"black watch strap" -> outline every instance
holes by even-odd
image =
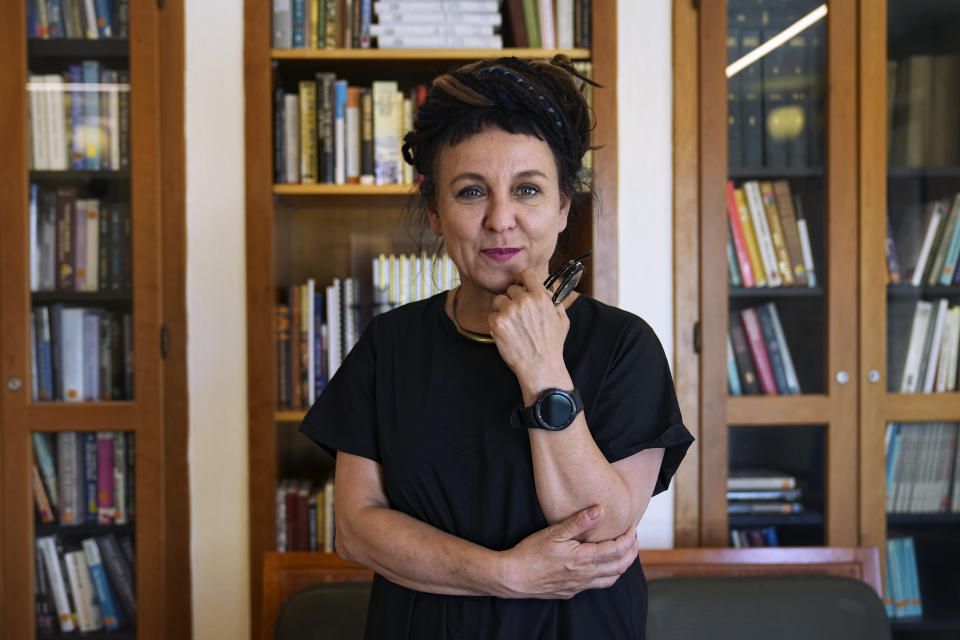
[[[570,391],[554,388],[550,388],[540,393],[537,399],[531,406],[518,408],[511,415],[510,421],[513,426],[519,428],[538,428],[553,431],[559,431],[564,429],[572,423],[583,409],[583,404],[579,393],[576,388]]]

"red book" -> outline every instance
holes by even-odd
[[[732,181],[728,181],[727,186],[727,201],[728,213],[733,239],[744,287],[753,287],[757,285],[753,275],[745,238],[738,210],[735,194],[735,188]]]
[[[758,316],[754,308],[746,308],[740,312],[748,342],[757,371],[763,393],[777,395],[777,390],[774,374],[771,366]]]

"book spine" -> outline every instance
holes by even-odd
[[[282,87],[276,87],[274,90],[274,127],[273,131],[274,153],[274,183],[279,184],[286,182],[285,155],[286,157],[285,143],[284,110],[284,92]]]
[[[57,467],[60,492],[59,501],[60,508],[59,512],[60,524],[64,526],[75,525],[83,521],[76,509],[80,487],[80,482],[77,455],[77,432],[59,432],[57,436]]]
[[[740,207],[736,195],[736,190],[732,181],[727,181],[727,203],[729,222],[738,264],[744,287],[753,287],[757,285],[754,276],[745,233],[744,224],[740,211]]]
[[[291,321],[290,316],[290,309],[288,305],[279,305],[275,307],[276,361],[277,402],[280,407],[291,407],[290,358],[290,341],[291,337],[290,328]]]
[[[347,93],[348,85],[346,80],[336,80],[334,87],[334,147],[335,157],[334,164],[335,168],[334,179],[335,184],[345,184],[347,180],[347,154],[346,121]]]
[[[84,94],[84,128],[89,133],[85,137],[85,170],[100,170],[101,142],[99,134],[100,128],[100,91],[86,90]],[[82,62],[83,76],[83,82],[88,85],[97,85],[100,80],[100,64],[96,61],[86,60]]]
[[[747,198],[743,188],[738,188],[733,192],[737,208],[737,213],[745,242],[755,286],[760,287],[767,286],[766,272],[761,255],[755,229],[747,202]]]
[[[125,622],[107,578],[98,547],[95,539],[89,538],[82,541],[83,550],[101,612],[104,626],[109,632],[121,627]]]
[[[41,522],[46,523],[53,523],[54,517],[49,498],[43,485],[37,465],[35,463],[31,465],[31,482],[36,508]]]
[[[117,591],[117,595],[124,612],[131,619],[136,619],[136,605],[132,570],[120,549],[115,536],[111,533],[95,538],[101,554],[103,564],[111,583]]]
[[[77,617],[77,626],[81,632],[95,631],[102,628],[102,620],[99,607],[97,604],[95,591],[89,577],[89,571],[82,551],[71,551],[64,554],[70,588],[74,596],[74,601]]]
[[[908,342],[908,349],[900,389],[900,393],[914,393],[918,390],[919,374],[922,363],[923,351],[930,322],[933,311],[933,304],[927,301],[920,300],[916,302],[913,321]]]
[[[431,23],[452,23],[475,24],[484,24],[496,26],[502,26],[502,17],[500,13],[466,13],[437,11],[430,13],[417,13],[402,11],[404,12],[383,12],[379,15],[378,23],[383,24]],[[546,47],[546,42],[542,46]]]
[[[399,140],[397,134],[399,127],[400,109],[396,99],[398,90],[397,83],[393,81],[374,81],[372,85],[374,116],[374,145],[375,183],[379,185],[386,184],[396,184],[400,182],[400,167]]]
[[[98,519],[98,436],[96,432],[84,432],[81,434],[84,463],[84,506],[83,521],[89,524],[97,523]]]
[[[768,286],[773,287],[781,286],[782,282],[777,266],[777,260],[769,227],[767,223],[767,218],[759,185],[756,181],[746,181],[744,185],[744,190],[747,197],[748,206],[753,224],[762,263]]]
[[[370,88],[363,88],[361,96],[361,171],[359,180],[361,184],[374,184],[375,180],[374,167],[373,96]]]
[[[482,36],[458,35],[380,35],[377,40],[380,48],[402,49],[433,48],[468,49],[499,49],[503,47],[502,37],[498,35]]]
[[[817,285],[813,255],[807,224],[802,207],[802,201],[799,196],[795,196],[794,203],[794,209],[797,221],[797,226],[806,274],[808,287],[816,287]]]
[[[272,13],[272,48],[285,49],[293,48],[293,18],[292,13],[291,0],[273,0]]]
[[[36,538],[35,545],[41,550],[48,580],[47,582],[52,594],[60,630],[63,634],[76,630],[71,613],[71,606],[67,594],[66,582],[62,571],[55,540],[52,536]]]
[[[772,303],[765,303],[768,310],[768,316],[771,322],[781,354],[787,383],[787,389],[786,393],[793,395],[799,395],[801,392],[799,381],[794,366],[791,354],[787,343],[778,312],[775,305]]]
[[[98,457],[97,461],[98,483],[98,523],[103,524],[112,524],[114,517],[114,433],[107,431],[100,431],[98,435]]]
[[[35,431],[31,433],[35,457],[43,480],[48,498],[53,509],[56,510],[59,504],[58,500],[59,496],[58,489],[57,476],[53,458],[48,441],[48,436],[44,433]]]
[[[285,153],[284,166],[286,170],[286,183],[298,183],[300,179],[300,153],[299,144],[300,140],[299,107],[299,99],[297,94],[285,94],[284,99],[284,108],[283,112],[284,122],[284,143]]]
[[[777,268],[784,285],[792,287],[795,283],[790,258],[786,247],[777,204],[771,182],[761,182],[760,187],[765,213],[773,244]]]
[[[37,635],[53,635],[56,631],[54,620],[56,616],[56,611],[43,559],[43,552],[39,545],[34,545],[35,567],[35,603]]]
[[[726,343],[727,353],[727,371],[729,392],[731,396],[740,396],[743,394],[739,378],[739,373],[737,367],[736,360],[730,336],[728,334]]]
[[[123,432],[115,432],[113,441],[114,447],[113,467],[112,472],[114,476],[114,524],[126,524],[128,521],[128,515],[126,511],[126,490],[127,484],[126,479],[127,469],[125,436]]]
[[[774,375],[777,392],[784,395],[789,394],[789,385],[787,381],[783,358],[770,315],[770,308],[774,303],[767,303],[755,309],[770,363]]]
[[[304,184],[312,184],[317,182],[317,142],[316,121],[316,83],[312,81],[300,81],[299,86],[299,96],[298,103],[300,111],[298,120],[299,124],[299,140],[300,182]]]
[[[346,155],[346,182],[354,184],[360,183],[361,163],[361,115],[362,89],[358,87],[347,87],[345,119],[346,141],[345,147]]]
[[[758,317],[755,309],[749,308],[741,310],[740,314],[747,339],[758,374],[761,387],[764,394],[777,394],[776,382],[766,348]]]

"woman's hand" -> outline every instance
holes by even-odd
[[[491,333],[501,356],[517,377],[522,386],[540,390],[553,385],[546,380],[555,381],[558,372],[566,372],[563,356],[563,346],[569,327],[569,320],[563,305],[554,305],[550,293],[543,285],[538,274],[532,268],[519,273],[520,283],[511,285],[504,294],[496,296],[493,302],[494,310],[488,318]]]
[[[636,559],[638,552],[635,526],[631,526],[625,533],[613,540],[595,543],[581,543],[576,539],[597,524],[602,518],[603,507],[595,506],[583,510],[558,523],[529,536],[504,554],[504,584],[508,591],[507,597],[549,599],[567,599],[585,590],[611,587]]]

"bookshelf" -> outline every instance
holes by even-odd
[[[556,50],[532,49],[463,50],[271,49],[271,3],[245,2],[246,186],[248,388],[250,471],[250,523],[251,601],[254,634],[260,630],[261,579],[265,554],[276,550],[275,498],[279,480],[299,475],[321,480],[334,461],[296,430],[305,411],[278,410],[275,387],[276,361],[273,308],[283,288],[313,277],[320,288],[338,277],[351,276],[351,236],[404,236],[401,214],[411,194],[410,185],[383,185],[275,184],[273,169],[273,73],[289,82],[289,78],[308,77],[318,71],[333,71],[353,84],[368,86],[372,80],[395,79],[402,84],[427,83],[437,74],[471,60],[512,55],[525,58],[550,58]],[[571,59],[593,61],[593,78],[605,87],[593,91],[596,120],[595,143],[604,146],[594,152],[594,176],[603,212],[588,212],[582,230],[570,240],[575,247],[592,247],[594,254],[580,289],[606,302],[615,303],[617,287],[616,192],[617,125],[616,0],[592,0],[591,13],[594,37],[592,48],[563,50]]]
[[[0,30],[4,69],[0,77],[0,111],[5,152],[0,159],[0,209],[4,221],[0,235],[0,363],[4,383],[0,397],[0,513],[6,525],[0,533],[0,626],[9,637],[32,638],[40,634],[34,588],[36,573],[36,538],[55,536],[64,551],[79,550],[83,540],[109,534],[129,544],[136,611],[120,629],[85,632],[86,637],[110,639],[191,637],[189,591],[189,510],[186,441],[184,238],[177,228],[183,226],[183,141],[171,133],[183,129],[182,59],[183,35],[182,1],[172,0],[161,10],[155,3],[128,3],[128,34],[92,39],[73,37],[44,38],[28,34],[34,1],[10,3]],[[83,371],[83,402],[69,402],[44,398],[33,336],[38,309],[81,309],[94,320],[127,315],[127,344],[111,384],[94,385],[90,370]],[[96,504],[95,517],[103,506],[105,523],[63,524],[60,517],[67,511],[58,493],[53,522],[45,522],[35,505],[31,476],[38,436],[47,440],[58,481],[70,476],[56,446],[73,438],[98,445],[108,433],[113,453],[126,457],[110,470],[117,482],[110,501]],[[34,264],[58,264],[40,241],[40,205],[37,197],[37,217],[31,217],[31,184],[41,193],[60,194],[64,210],[80,210],[81,199],[89,220],[113,229],[112,210],[129,221],[129,235],[97,235],[98,250],[89,252],[118,262],[120,272],[98,271],[96,280],[85,270],[85,288],[58,286],[31,276]],[[37,135],[56,131],[61,120],[63,137],[51,139],[51,150],[77,136],[68,122],[99,130],[74,166],[38,162]],[[92,86],[72,87],[63,76],[82,62],[101,72]],[[76,94],[83,109],[85,96],[103,97],[104,111],[54,109]],[[99,371],[108,362],[92,344],[111,345],[87,335],[83,361]],[[83,352],[64,346],[66,331],[60,343],[61,357]],[[35,78],[39,73],[59,79],[51,87]],[[158,347],[163,329],[169,339],[165,354]],[[57,385],[72,388],[63,368]],[[93,451],[100,469],[106,470],[105,458]],[[48,111],[36,109],[40,91]],[[92,154],[103,162],[98,166],[86,163]],[[50,620],[57,635],[60,631],[55,616]],[[77,256],[67,262],[77,270]],[[126,516],[115,508],[131,507]]]
[[[826,49],[820,79],[832,87],[812,122],[820,121],[824,162],[807,168],[739,168],[731,154],[731,115],[744,114],[736,99],[736,74],[728,85],[724,70],[729,35],[745,28],[735,17],[748,6],[765,9],[771,24],[792,12],[787,24],[818,7],[818,2],[728,2],[694,8],[678,4],[674,14],[676,104],[689,101],[693,105],[675,109],[675,180],[678,260],[677,273],[677,381],[685,416],[699,430],[699,476],[678,482],[677,543],[684,546],[727,545],[730,528],[744,525],[745,516],[728,516],[723,491],[734,459],[756,454],[751,463],[773,467],[794,465],[797,477],[812,473],[823,481],[822,525],[809,518],[819,504],[807,505],[807,516],[777,515],[776,530],[799,535],[801,528],[818,527],[822,538],[816,544],[878,546],[887,574],[886,547],[890,539],[913,538],[923,616],[894,619],[895,638],[919,637],[928,632],[957,632],[957,559],[948,542],[957,536],[956,514],[920,508],[887,512],[887,426],[904,425],[926,439],[929,461],[932,438],[960,417],[960,395],[955,391],[899,393],[908,331],[898,330],[898,308],[911,310],[918,300],[959,302],[957,286],[909,282],[919,248],[908,232],[927,223],[923,204],[960,192],[955,158],[927,156],[906,161],[895,146],[909,140],[894,114],[914,103],[901,93],[900,75],[888,75],[888,59],[903,63],[921,55],[957,56],[956,45],[940,31],[960,21],[955,8],[932,2],[907,3],[896,0],[878,4],[848,0],[831,2],[821,24]],[[726,247],[728,212],[725,189],[725,181],[785,179],[802,194],[816,263],[825,268],[815,290],[763,289],[730,286]],[[731,395],[726,368],[727,311],[768,301],[778,305],[799,377],[809,379],[802,395]],[[895,250],[904,257],[900,282],[888,282],[887,224],[889,216]],[[802,446],[797,431],[817,430],[823,447]],[[944,129],[945,144],[943,153],[956,153],[956,130]],[[685,201],[700,213],[688,214],[679,207]],[[924,89],[933,96],[935,88],[928,81]],[[698,136],[682,131],[697,126]],[[778,446],[762,443],[780,437]]]

